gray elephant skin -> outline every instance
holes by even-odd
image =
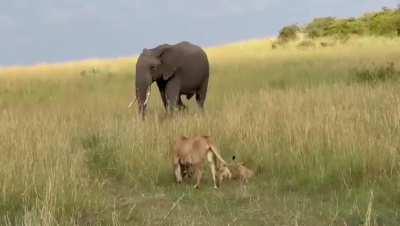
[[[136,79],[135,83],[136,93],[136,98],[138,105],[140,115],[144,118],[150,94],[151,86],[156,81],[165,110],[171,112],[176,109],[183,109],[185,106],[182,101],[181,96],[186,96],[188,100],[194,95],[200,108],[203,110],[204,104],[206,98],[209,76],[209,63],[206,53],[198,46],[188,42],[181,42],[173,45],[167,44],[160,45],[152,49],[144,49],[137,60],[136,69]]]

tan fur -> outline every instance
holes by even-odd
[[[177,183],[181,183],[184,176],[188,173],[190,177],[190,171],[193,170],[194,175],[196,178],[196,183],[195,188],[199,187],[202,176],[204,164],[206,161],[209,163],[211,172],[213,179],[214,187],[217,188],[218,187],[216,177],[216,170],[224,166],[226,163],[222,158],[214,145],[211,140],[209,136],[200,136],[188,137],[182,136],[176,140],[174,148],[174,158],[173,162],[175,175]],[[189,171],[187,172],[183,172],[184,169]]]
[[[251,170],[243,165],[243,163],[239,163],[237,167],[237,171],[235,173],[232,177],[234,179],[238,179],[243,183],[248,183],[248,179],[249,179],[254,176],[254,171]]]
[[[225,173],[223,169],[221,170],[220,171],[220,180],[221,182],[226,179],[231,179],[238,180],[243,184],[248,183],[248,180],[252,177],[253,177],[255,173],[251,170],[245,166],[244,167],[243,163],[235,163],[229,165],[230,169],[229,174]]]
[[[218,171],[218,180],[220,184],[223,180],[230,180],[232,178],[232,174],[228,167],[226,166],[221,167]]]

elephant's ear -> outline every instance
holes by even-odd
[[[163,44],[151,50],[154,55],[159,59],[161,63],[158,69],[159,72],[161,73],[164,80],[168,80],[173,76],[177,69],[177,65],[175,58],[171,58],[171,54],[173,55],[171,48],[174,46],[167,44]]]
[[[159,46],[158,46],[155,48],[151,50],[154,55],[155,56],[159,58],[171,48],[171,45],[167,44],[163,44]]]
[[[164,63],[162,63],[159,67],[159,72],[162,74],[163,80],[168,80],[173,76],[177,69],[177,68],[171,65]]]

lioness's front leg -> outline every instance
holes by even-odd
[[[178,164],[174,164],[175,169],[174,170],[175,175],[176,179],[177,184],[178,183],[181,183],[182,181],[181,167],[179,163]]]
[[[202,168],[200,167],[196,167],[195,171],[196,179],[196,183],[194,187],[194,188],[198,189],[199,188],[202,176]]]

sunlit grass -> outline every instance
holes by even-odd
[[[0,225],[153,225],[157,224],[178,225],[371,225],[396,225],[400,220],[399,165],[400,131],[400,87],[397,81],[377,82],[373,84],[356,83],[354,69],[384,66],[393,61],[399,69],[400,53],[400,39],[358,38],[324,48],[317,44],[323,40],[314,40],[316,48],[303,49],[297,46],[300,41],[272,49],[272,40],[258,40],[207,49],[212,67],[212,72],[205,113],[201,114],[191,101],[189,111],[166,119],[157,90],[153,87],[148,118],[144,123],[137,116],[136,110],[127,110],[127,104],[132,99],[135,59],[100,60],[54,65],[41,65],[25,68],[8,68],[0,70]],[[228,182],[218,191],[213,190],[208,174],[199,192],[186,184],[178,186],[174,183],[170,159],[170,146],[178,135],[208,134],[214,138],[223,156],[228,160],[235,155],[258,173],[245,189],[233,182]],[[182,194],[186,194],[169,216],[165,218],[172,205]],[[365,221],[369,203],[372,207],[370,222]]]

